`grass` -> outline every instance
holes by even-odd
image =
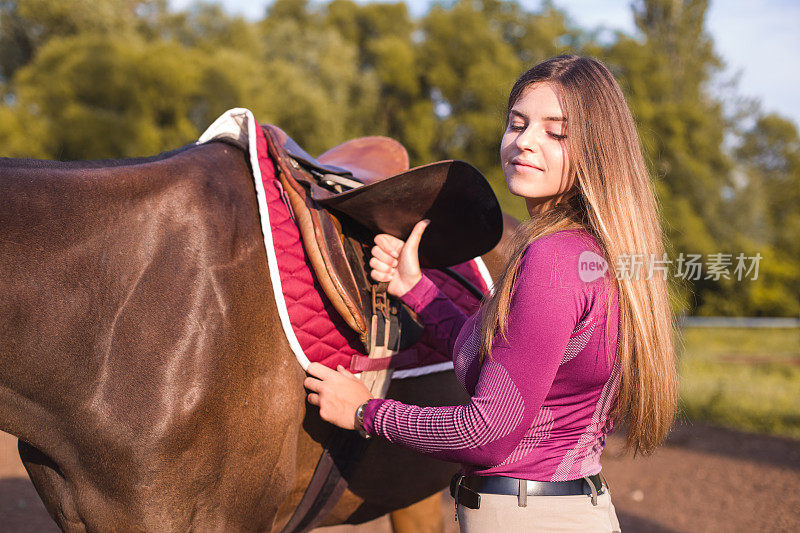
[[[683,328],[682,347],[679,352],[681,415],[691,420],[699,420],[746,431],[787,436],[800,439],[800,329],[704,328]]]

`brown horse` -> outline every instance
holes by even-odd
[[[244,152],[218,142],[181,149],[146,159],[71,163],[0,159],[0,428],[18,437],[21,457],[50,515],[64,531],[201,531],[280,531],[301,498],[331,429],[305,401],[304,375],[282,332],[270,284],[252,179]],[[350,480],[349,488],[323,524],[359,523],[419,502],[443,489],[457,467],[375,440]],[[467,397],[450,372],[394,382],[388,397],[424,405],[457,404]],[[484,257],[493,276],[505,262],[498,248]],[[440,518],[434,499],[434,505],[433,528]]]

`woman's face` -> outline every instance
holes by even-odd
[[[567,183],[568,157],[566,149],[566,118],[557,94],[551,84],[537,83],[526,88],[513,106],[509,114],[507,127],[502,139],[500,153],[502,167],[510,193],[525,198],[530,215],[544,210],[555,204],[572,185]]]

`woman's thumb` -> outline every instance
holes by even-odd
[[[423,233],[430,223],[430,219],[425,219],[418,222],[414,227],[405,244],[405,248],[410,252],[414,252],[415,256],[417,254],[419,246]]]

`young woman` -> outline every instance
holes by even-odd
[[[524,198],[531,218],[517,233],[515,250],[494,291],[474,316],[466,317],[420,271],[416,250],[427,221],[419,222],[406,243],[388,235],[377,235],[370,263],[374,280],[389,282],[389,292],[400,297],[428,322],[447,325],[436,333],[453,354],[455,373],[472,397],[469,405],[449,407],[421,407],[372,398],[366,388],[349,372],[311,364],[306,382],[309,402],[320,407],[321,417],[344,428],[357,429],[438,458],[462,463],[462,474],[454,482],[461,531],[619,531],[619,526],[606,484],[600,477],[600,457],[606,437],[616,422],[627,425],[627,446],[635,452],[651,452],[665,437],[674,418],[677,391],[671,320],[665,276],[648,268],[648,261],[663,259],[662,239],[655,200],[632,118],[620,88],[607,68],[595,59],[562,55],[534,66],[517,80],[509,96],[507,122],[500,149],[501,164],[510,192]]]

